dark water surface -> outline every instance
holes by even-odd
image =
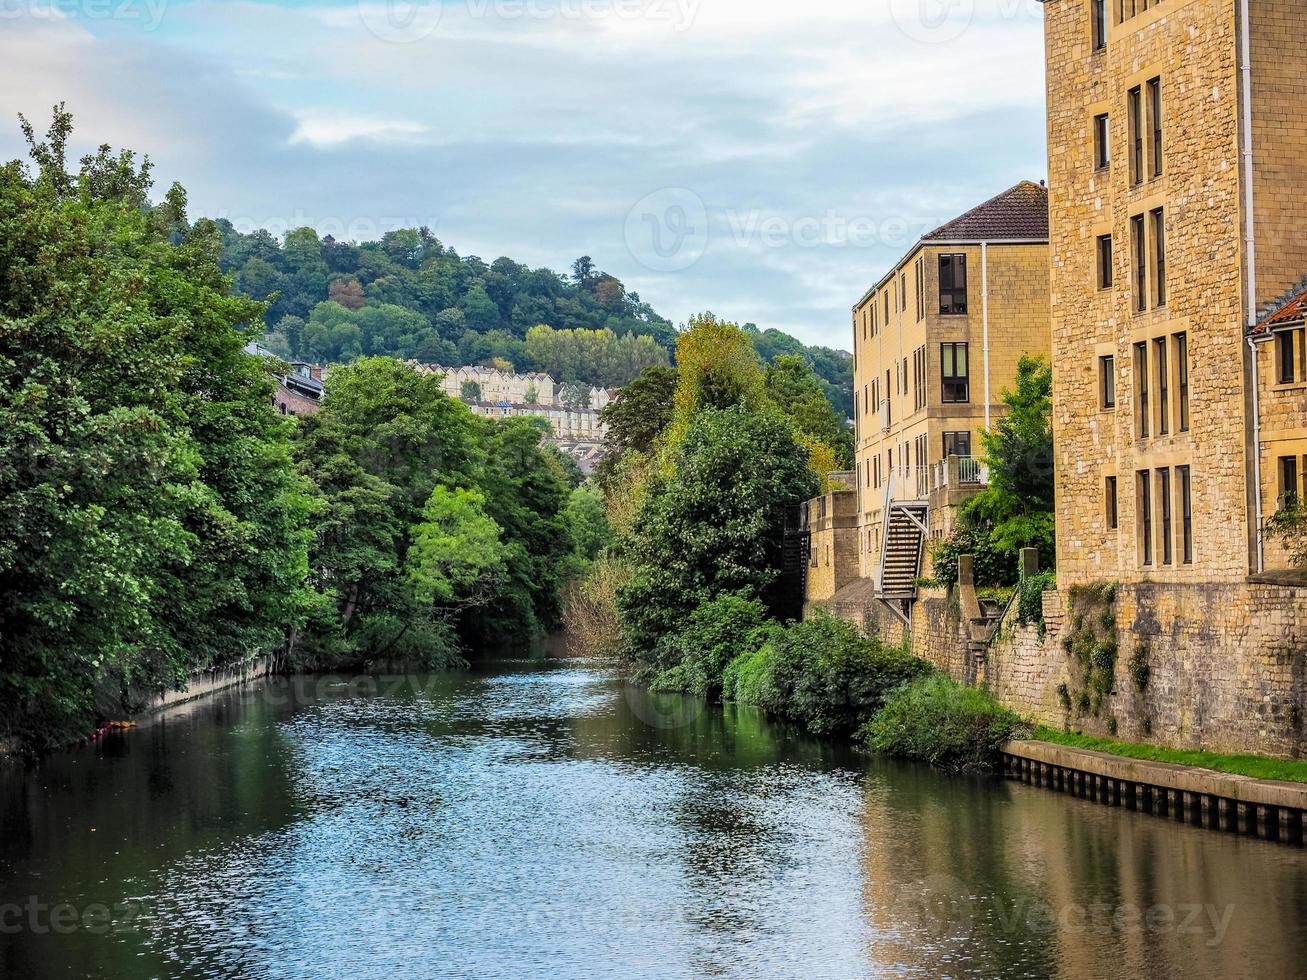
[[[750,711],[713,708],[629,689],[596,663],[519,661],[460,675],[275,681],[178,709],[152,724],[26,768],[0,766],[0,977],[68,976],[323,977],[972,977],[1307,977],[1307,853],[1286,846],[1227,836],[1000,781],[952,778],[925,769],[865,758],[763,722]]]

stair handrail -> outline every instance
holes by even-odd
[[[874,587],[878,592],[883,589],[892,504],[894,499],[893,488],[895,477],[895,467],[889,467],[885,484],[882,514],[882,533],[880,541],[880,554]]]

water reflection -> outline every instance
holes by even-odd
[[[25,769],[0,770],[0,975],[225,976],[805,976],[1179,976],[1294,976],[1307,940],[1300,917],[1307,867],[1301,852],[1107,809],[1017,784],[947,778],[920,768],[864,759],[837,745],[813,741],[744,709],[721,709],[625,686],[597,665],[515,663],[464,675],[383,679],[320,678],[279,681],[174,711],[157,723]],[[59,904],[79,916],[68,930],[49,927]]]

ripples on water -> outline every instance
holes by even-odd
[[[94,748],[60,755],[27,772],[0,770],[5,834],[0,839],[0,900],[88,903],[141,899],[144,912],[108,935],[0,934],[0,964],[8,977],[57,975],[326,977],[873,976],[1239,976],[1255,962],[1261,977],[1298,975],[1306,869],[1300,852],[1262,842],[1223,837],[1008,784],[949,778],[922,769],[868,760],[767,724],[751,714],[630,690],[597,665],[520,663],[465,675],[267,685],[200,705]],[[1132,924],[1129,909],[1204,904],[1235,907],[1220,935]]]

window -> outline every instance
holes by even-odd
[[[890,305],[891,299],[890,292],[890,288],[887,286],[883,294],[884,312],[884,323],[888,326],[890,322],[891,312]]]
[[[1129,132],[1130,178],[1134,184],[1142,184],[1144,177],[1144,132],[1142,90],[1139,86],[1129,90],[1127,97]]]
[[[1105,113],[1095,117],[1093,122],[1094,138],[1094,154],[1095,168],[1099,170],[1109,169],[1111,161],[1109,115]]]
[[[890,370],[885,371],[883,403],[884,407],[883,418],[883,425],[887,430],[892,423],[892,405],[890,393],[891,377]]]
[[[1167,346],[1167,338],[1160,338],[1154,341],[1157,377],[1157,423],[1156,430],[1159,435],[1166,435],[1169,431],[1169,388]]]
[[[900,311],[906,311],[907,286],[906,271],[900,274],[898,301]]]
[[[1189,466],[1179,466],[1176,471],[1179,485],[1180,507],[1182,526],[1182,532],[1181,536],[1182,544],[1181,554],[1183,564],[1193,564],[1192,510],[1191,495],[1191,472]]]
[[[1145,438],[1149,436],[1149,397],[1148,352],[1147,344],[1142,342],[1135,345],[1134,368],[1137,406],[1136,417],[1136,434],[1138,438]]]
[[[1105,513],[1108,530],[1116,530],[1119,526],[1117,476],[1107,476],[1105,480]]]
[[[914,388],[914,410],[921,410],[925,408],[927,403],[927,350],[924,345],[915,350],[913,356]]]
[[[1169,469],[1164,468],[1157,471],[1159,501],[1161,513],[1161,526],[1162,565],[1173,565],[1172,513],[1171,486],[1171,473]]]
[[[963,432],[944,432],[943,437],[943,454],[946,461],[950,456],[971,457],[971,434],[968,430]]]
[[[1304,348],[1305,329],[1299,328],[1280,331],[1275,334],[1277,373],[1277,383],[1282,384],[1291,384],[1297,381],[1307,381],[1307,352]]]
[[[1135,302],[1135,308],[1138,313],[1147,310],[1147,273],[1145,223],[1142,214],[1131,218],[1131,244],[1134,256],[1135,276],[1134,286]]]
[[[1091,0],[1092,42],[1093,51],[1098,51],[1106,48],[1108,23],[1107,14],[1107,0]]]
[[[1152,504],[1150,471],[1144,470],[1137,473],[1138,489],[1137,487],[1141,562],[1145,566],[1151,566],[1153,562],[1152,541]]]
[[[1187,337],[1186,332],[1174,335],[1176,360],[1178,380],[1178,431],[1186,433],[1189,429],[1189,379]]]
[[[918,259],[916,266],[916,296],[917,320],[921,321],[925,315],[925,258],[923,257]]]
[[[1163,158],[1162,147],[1163,141],[1161,83],[1160,78],[1154,78],[1147,83],[1148,108],[1151,125],[1151,149],[1152,153],[1151,168],[1151,175],[1158,178],[1163,172]]]
[[[1102,409],[1114,409],[1116,405],[1115,384],[1115,358],[1111,355],[1099,357],[1100,393],[1100,400]]]
[[[1279,496],[1278,501],[1280,509],[1296,506],[1299,498],[1298,489],[1298,460],[1296,456],[1280,457],[1278,462],[1279,480]]]
[[[969,401],[968,343],[942,343],[941,348],[941,398],[944,403],[964,403]]]
[[[1158,208],[1151,211],[1152,227],[1152,243],[1155,305],[1159,307],[1165,306],[1167,302],[1166,273],[1166,263],[1165,252],[1166,246],[1164,208]]]
[[[1112,234],[1098,236],[1096,248],[1098,288],[1103,289],[1109,289],[1113,286],[1112,239]]]
[[[939,257],[940,313],[944,315],[962,315],[967,313],[967,270],[965,254],[946,254]]]

